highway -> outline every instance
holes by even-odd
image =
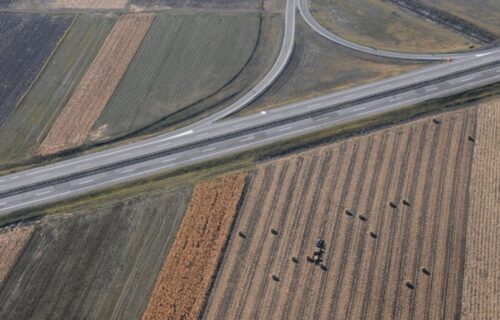
[[[465,56],[453,61],[424,68],[399,76],[287,105],[282,107],[235,119],[223,119],[246,104],[230,106],[231,110],[225,110],[214,117],[209,117],[198,123],[171,133],[45,166],[0,177],[0,215],[74,197],[150,176],[265,145],[337,125],[395,110],[433,99],[447,96],[500,81],[500,49]],[[277,61],[268,74],[267,80],[257,89],[252,89],[254,96],[270,84],[280,74],[290,55],[287,48],[293,47],[294,28],[289,24],[294,22],[296,0],[288,0],[286,11],[289,35],[285,34],[281,52]],[[291,34],[291,40],[286,40]]]
[[[361,52],[372,55],[386,58],[390,58],[410,60],[435,61],[444,60],[457,59],[473,55],[487,53],[496,49],[490,49],[466,52],[458,53],[428,54],[420,54],[396,52],[383,50],[361,45],[347,40],[334,34],[319,24],[319,23],[313,16],[310,11],[308,6],[309,0],[297,0],[299,9],[304,19],[310,27],[323,37],[342,46]]]

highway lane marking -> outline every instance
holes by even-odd
[[[86,180],[82,182],[78,183],[78,185],[81,185],[90,183],[94,181],[94,179],[88,179],[90,180]]]
[[[170,162],[176,160],[175,156],[174,158],[166,159],[161,161],[161,163],[165,163]]]
[[[260,114],[265,115],[268,113],[265,111],[261,111]]]
[[[16,176],[9,178],[12,180],[16,180],[20,178],[20,176]]]
[[[52,192],[52,190],[47,190],[47,191],[36,193],[36,196],[39,196],[47,194]]]
[[[240,139],[240,142],[244,142],[249,141],[255,139],[255,137],[253,136],[249,137],[243,139]]]
[[[282,128],[278,130],[277,131],[277,132],[281,132],[289,130],[293,127],[290,126],[288,127]]]
[[[216,147],[208,147],[210,148],[203,149],[202,152],[208,152],[212,151],[216,149]]]
[[[324,117],[315,119],[316,122],[320,122],[330,119],[330,116],[326,116]]]
[[[473,77],[463,78],[465,79],[460,79],[460,82],[464,82],[469,81],[477,77],[475,76],[471,76]]]
[[[123,174],[135,171],[137,169],[135,168],[131,168],[127,169],[120,171],[121,174]]]
[[[2,206],[6,204],[8,203],[6,202],[2,202],[1,201],[0,206]]]
[[[429,92],[434,91],[439,89],[438,87],[434,86],[432,87],[428,87],[424,90],[427,92]]]

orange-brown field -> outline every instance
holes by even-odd
[[[478,110],[478,122],[470,188],[470,204],[467,227],[467,244],[463,294],[462,299],[462,319],[498,319],[500,312],[500,213],[499,208],[500,200],[500,100],[480,106]]]
[[[28,226],[26,227],[22,227],[7,231],[3,231],[0,234],[0,286],[9,272],[25,246],[27,242],[30,238],[34,227]]]
[[[59,116],[38,149],[38,153],[42,155],[52,154],[68,148],[74,148],[85,142],[93,125],[104,109],[138,48],[154,17],[148,14],[128,14],[119,18],[97,55],[75,90],[64,109]]]
[[[261,165],[249,178],[248,188],[204,313],[206,319],[453,319],[460,311],[465,252],[466,219],[468,204],[468,188],[474,145],[473,138],[476,128],[476,109],[465,109],[415,121]],[[326,250],[319,264],[308,262],[307,257],[313,255],[316,238],[325,239]]]
[[[144,320],[157,319],[198,319],[200,313],[225,244],[233,221],[237,205],[243,190],[245,179],[245,174],[241,173],[227,175],[195,186],[192,199],[158,279],[143,318]]]

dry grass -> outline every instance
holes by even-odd
[[[14,264],[22,250],[31,236],[34,227],[29,226],[25,227],[17,228],[0,234],[0,284],[2,284],[5,278]]]
[[[93,125],[102,112],[122,77],[153,20],[153,15],[138,14],[136,15],[130,14],[119,18],[88,70],[75,90],[72,96],[38,149],[39,154],[44,155],[56,153],[64,149],[76,147],[80,145],[86,140]]]
[[[464,288],[462,300],[462,319],[486,319],[490,320],[497,319],[500,309],[500,237],[499,233],[500,227],[500,213],[498,209],[500,201],[500,100],[491,103],[480,106],[478,112],[478,123],[476,135],[476,147],[474,153],[470,190],[470,204],[467,228],[467,245],[464,281]]]
[[[441,123],[437,124],[428,118],[397,126],[259,166],[251,177],[246,195],[211,295],[204,315],[205,319],[407,319],[411,317],[434,319],[454,318],[459,311],[463,267],[465,224],[467,209],[467,190],[473,146],[467,138],[475,129],[476,114],[473,108],[439,115]],[[314,239],[325,238],[326,250],[322,263],[327,270],[306,261],[314,249]],[[430,271],[430,275],[422,273],[422,266]],[[416,289],[407,288],[406,282],[411,283]],[[390,202],[398,207],[392,209]]]
[[[116,9],[125,8],[128,3],[128,0],[53,0],[49,3],[51,8],[61,8],[82,9]]]
[[[241,173],[237,173],[199,184],[195,188],[192,199],[158,279],[148,306],[142,319],[198,319],[205,297],[228,235],[240,196],[243,190],[245,175]]]

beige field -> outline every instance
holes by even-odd
[[[484,319],[490,320],[497,319],[500,312],[500,213],[499,209],[500,197],[500,100],[479,107],[476,140],[470,187],[470,206],[467,227],[467,244],[464,280],[464,286],[462,300],[462,319]]]
[[[459,313],[465,249],[465,230],[469,174],[474,144],[467,138],[475,132],[476,109],[469,109],[438,115],[439,123],[435,123],[432,118],[426,118],[262,165],[251,175],[247,191],[204,314],[205,319],[441,319],[454,318]],[[315,239],[322,237],[327,244],[322,266],[307,262],[306,256],[312,256]]]
[[[27,226],[18,228],[0,233],[0,286],[12,267],[19,256],[22,250],[25,246],[27,242],[30,238],[34,227]]]
[[[125,8],[128,3],[128,0],[53,0],[49,3],[51,7],[60,8],[83,9],[114,9]]]
[[[52,127],[38,149],[38,154],[45,155],[56,153],[62,150],[79,146],[86,140],[93,125],[102,112],[122,77],[153,20],[154,15],[138,14],[129,14],[119,18],[100,50],[63,110],[54,123]]]
[[[195,187],[192,199],[158,279],[142,320],[159,319],[198,319],[201,310],[224,246],[234,219],[234,214],[244,186],[245,174],[237,173],[199,184]]]

